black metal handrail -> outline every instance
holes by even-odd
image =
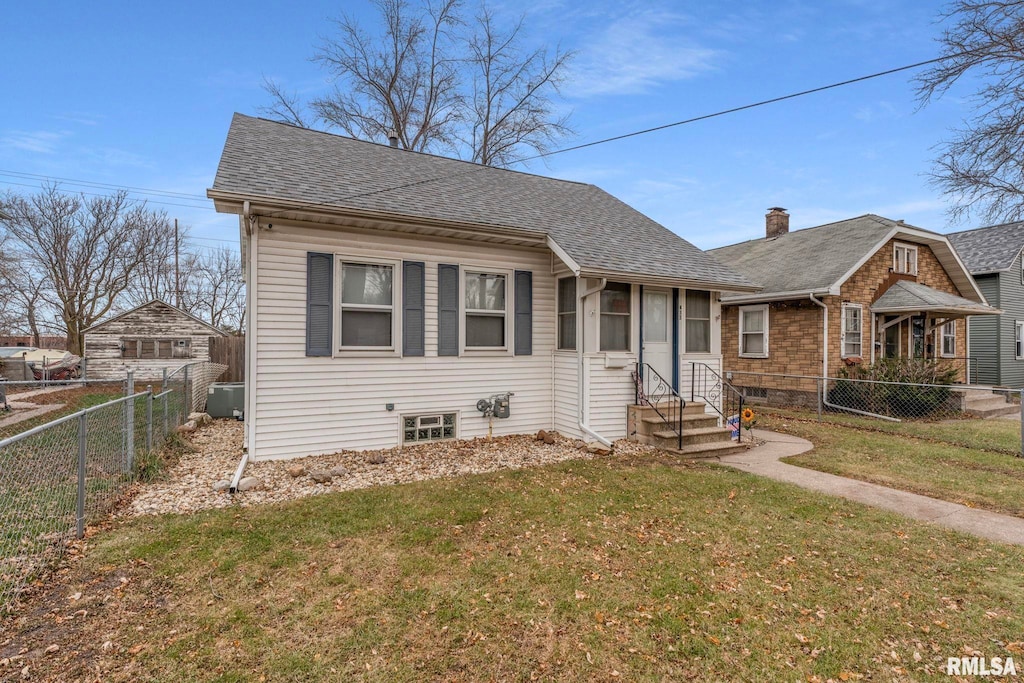
[[[716,411],[722,419],[723,427],[729,428],[729,419],[732,415],[736,415],[737,442],[742,442],[742,416],[745,398],[742,393],[730,384],[710,366],[702,362],[691,362],[690,381],[691,379],[690,398],[691,402],[699,398]],[[735,414],[731,409],[735,407]]]
[[[632,374],[636,392],[636,405],[646,405],[652,408],[661,419],[664,425],[676,434],[677,440],[677,446],[681,451],[683,440],[683,414],[686,402],[675,390],[670,383],[648,364],[638,362],[636,369]],[[665,403],[676,409],[674,418],[671,410],[665,410]]]

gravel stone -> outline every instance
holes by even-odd
[[[305,468],[301,465],[294,465],[287,468],[286,470],[291,477],[295,478],[303,476],[306,472]]]
[[[226,479],[221,479],[213,484],[213,490],[217,492],[223,491],[227,490],[230,486],[230,481]]]
[[[228,495],[212,490],[210,482],[231,478],[242,456],[244,423],[230,419],[217,419],[186,437],[197,451],[182,456],[160,481],[140,485],[138,494],[121,514],[135,516],[175,513],[183,514],[205,509],[273,503],[327,493],[441,478],[453,478],[472,474],[545,465],[568,460],[595,458],[583,442],[550,432],[556,443],[550,445],[536,440],[534,434],[435,442],[400,448],[361,452],[346,451],[333,454],[289,460],[271,460],[248,463],[244,474],[259,481],[260,486],[242,494]],[[617,454],[626,455],[649,451],[651,447],[619,440],[615,445]],[[330,480],[319,484],[308,476],[292,476],[290,470],[300,466],[308,473],[334,471]]]
[[[249,476],[241,479],[236,486],[236,490],[242,492],[249,491],[255,488],[259,485],[259,480],[255,477]]]

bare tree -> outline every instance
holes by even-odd
[[[56,185],[46,185],[36,194],[25,197],[9,192],[4,197],[5,212],[10,216],[4,222],[7,234],[15,243],[25,266],[35,280],[44,283],[43,298],[53,307],[66,332],[69,351],[81,355],[83,346],[83,331],[103,317],[127,288],[139,266],[152,256],[153,232],[168,229],[166,216],[129,200],[124,190],[110,195],[90,198],[62,193]]]
[[[298,97],[270,79],[264,86],[273,103],[260,109],[266,116],[295,125],[316,124],[339,129],[353,137],[384,142],[393,130],[400,147],[411,150],[450,154],[488,165],[508,166],[526,151],[543,153],[557,140],[571,133],[566,116],[557,114],[552,100],[564,78],[573,53],[556,50],[550,56],[544,47],[525,52],[520,46],[522,19],[505,32],[498,27],[494,14],[482,4],[472,22],[466,21],[461,0],[419,0],[415,9],[408,0],[374,0],[382,28],[373,35],[348,15],[334,22],[338,33],[323,39],[313,59],[329,72],[335,84],[331,93],[310,101],[311,119]]]
[[[972,95],[973,113],[947,143],[937,160],[932,180],[956,202],[951,212],[954,219],[960,220],[975,212],[991,223],[1015,220],[1024,216],[1024,101],[1020,94],[1024,91],[1024,1],[955,0],[941,17],[951,26],[944,30],[941,40],[944,59],[917,78],[917,93],[922,106],[944,95],[968,73],[981,78],[982,86]]]
[[[568,115],[557,116],[550,94],[557,94],[566,74],[566,67],[574,53],[556,50],[550,58],[543,47],[524,54],[519,45],[523,22],[519,21],[506,33],[497,28],[492,11],[484,5],[477,16],[475,34],[470,41],[469,64],[472,70],[472,78],[469,138],[466,142],[473,153],[472,161],[486,165],[507,167],[516,160],[517,152],[524,147],[541,154],[550,150],[552,143],[572,133],[568,125]]]
[[[133,274],[131,285],[124,292],[123,303],[129,308],[141,305],[156,299],[175,305],[181,302],[184,309],[185,293],[191,288],[199,267],[199,257],[182,246],[187,244],[190,230],[188,226],[182,226],[177,233],[168,224],[162,229],[156,230],[145,237],[147,243],[143,246],[151,256],[140,264]],[[177,273],[174,271],[177,260]]]
[[[189,286],[183,293],[183,306],[187,311],[217,327],[233,332],[240,332],[244,326],[245,301],[240,254],[236,250],[219,249],[208,252],[196,260],[195,268],[188,282]]]

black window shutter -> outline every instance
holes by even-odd
[[[333,305],[333,272],[334,258],[332,254],[307,252],[307,287],[306,356],[332,356]]]
[[[532,355],[532,271],[515,271],[514,275],[515,281],[515,342],[514,351],[515,355]]]
[[[403,290],[403,356],[425,356],[424,334],[425,320],[425,264],[421,262],[414,262],[404,261],[403,266],[402,286]]]
[[[438,356],[458,356],[459,352],[459,266],[450,264],[439,264],[438,269]]]

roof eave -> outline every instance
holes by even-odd
[[[934,305],[928,305],[913,307],[904,306],[894,307],[870,307],[871,313],[880,314],[937,313],[941,314],[946,313],[956,315],[997,315],[1002,314],[1003,310],[988,306],[982,308],[976,307],[965,307]]]
[[[740,292],[754,292],[761,288],[755,284],[744,285],[736,283],[720,281],[702,280],[645,273],[620,271],[582,267],[578,276],[597,279],[602,278],[614,281],[619,281],[658,286],[708,290],[723,292],[733,291]]]
[[[732,305],[737,304],[760,303],[775,301],[784,301],[809,298],[811,296],[834,296],[839,294],[838,290],[829,287],[805,290],[797,290],[777,292],[761,292],[751,295],[732,296],[727,298],[723,298],[723,303]]]

